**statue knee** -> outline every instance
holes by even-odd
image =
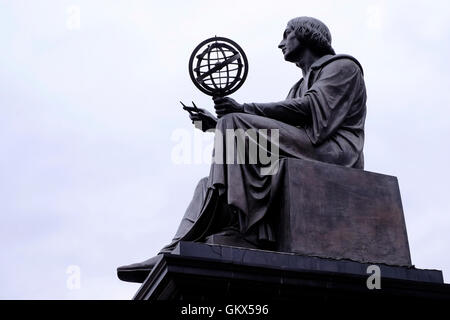
[[[208,178],[209,177],[204,177],[200,179],[197,185],[197,187],[205,186],[207,184]]]
[[[195,194],[199,193],[201,194],[205,194],[208,187],[208,177],[203,177],[203,178],[199,180],[195,189]]]

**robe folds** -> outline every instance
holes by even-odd
[[[276,238],[273,225],[277,214],[277,196],[282,190],[281,178],[283,175],[285,158],[294,158],[324,162],[349,167],[363,169],[364,165],[363,149],[364,141],[364,125],[366,113],[366,93],[362,67],[356,59],[348,55],[326,55],[317,60],[310,68],[306,75],[292,87],[286,99],[278,102],[268,103],[244,103],[244,113],[231,113],[219,118],[216,129],[223,133],[229,130],[267,129],[269,131],[278,130],[277,139],[269,133],[263,136],[269,141],[263,146],[259,145],[270,157],[277,149],[278,165],[277,170],[272,174],[262,174],[261,170],[264,166],[259,160],[255,163],[227,163],[226,150],[217,157],[217,148],[220,144],[223,149],[236,148],[235,144],[226,143],[225,135],[216,135],[214,159],[208,177],[200,180],[172,243],[162,249],[160,253],[170,252],[180,240],[191,241],[200,241],[215,230],[219,215],[229,214],[230,211],[223,210],[223,203],[235,213],[239,231],[243,234],[251,232],[259,240],[275,242]],[[249,143],[261,141],[251,136],[245,136],[245,149],[247,153]]]

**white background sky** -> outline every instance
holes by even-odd
[[[449,203],[450,73],[450,6],[448,1],[232,1],[162,1],[0,0],[0,298],[37,299],[129,299],[140,285],[121,282],[116,277],[116,267],[150,258],[171,239],[189,201],[198,180],[209,173],[209,164],[175,164],[170,156],[176,143],[171,137],[176,130],[186,130],[194,137],[192,125],[177,101],[194,101],[200,106],[213,110],[211,99],[195,88],[188,75],[187,64],[191,52],[200,41],[215,35],[228,37],[239,43],[246,51],[250,64],[249,76],[245,84],[233,97],[240,102],[264,102],[282,100],[301,73],[294,65],[286,63],[277,47],[288,19],[303,15],[318,17],[330,27],[336,52],[354,55],[363,64],[368,94],[365,149],[366,170],[398,176],[400,185],[413,263],[418,267],[441,269],[448,280],[450,270],[450,207]],[[66,269],[71,265],[80,266],[81,288],[68,290]],[[68,9],[73,5],[80,9],[80,29],[71,29]]]

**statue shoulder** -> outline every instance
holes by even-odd
[[[302,78],[294,84],[289,91],[287,97],[286,95],[286,99],[291,99],[296,97],[296,93],[299,87],[304,80]]]
[[[365,74],[362,67],[358,60],[352,56],[347,54],[337,54],[335,55],[328,55],[321,58],[313,64],[314,65],[310,68],[317,69],[321,69],[328,65],[331,66],[339,68],[354,68],[355,66],[360,69],[361,73],[361,74]]]

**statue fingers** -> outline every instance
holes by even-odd
[[[217,96],[213,96],[213,99],[214,103],[222,103],[220,102],[224,101],[225,97]]]
[[[189,116],[192,121],[196,121],[201,120],[201,117],[197,114],[193,114],[189,115]]]
[[[224,115],[230,112],[228,111],[230,110],[224,109],[220,109],[222,110],[216,110],[216,113],[219,118]]]
[[[183,109],[189,111],[193,112],[197,112],[198,111],[194,108],[189,106],[184,106]]]
[[[229,106],[228,104],[222,103],[220,104],[216,104],[214,107],[216,111],[219,110],[223,110],[228,108]]]

